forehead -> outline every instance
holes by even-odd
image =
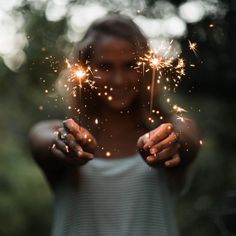
[[[97,59],[116,60],[123,60],[121,59],[128,60],[133,60],[137,54],[136,50],[132,44],[126,40],[119,38],[114,37],[110,37],[106,36],[108,37],[103,37],[96,45],[94,58]]]

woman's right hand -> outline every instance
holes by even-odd
[[[86,163],[94,158],[94,152],[97,145],[96,139],[84,128],[80,126],[72,119],[68,119],[63,122],[63,126],[55,132],[56,138],[55,142],[51,148],[51,153],[59,159],[69,164],[78,166],[82,165]]]

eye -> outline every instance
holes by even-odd
[[[110,63],[100,63],[98,66],[100,70],[108,72],[108,71],[112,69],[112,64]]]
[[[125,69],[128,70],[135,70],[135,69],[137,66],[137,62],[135,61],[129,61],[131,62],[126,62],[124,65]]]

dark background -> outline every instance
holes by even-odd
[[[186,79],[182,82],[177,94],[179,102],[184,107],[189,108],[189,115],[196,119],[203,133],[203,146],[195,163],[191,166],[184,195],[179,198],[177,209],[177,214],[181,235],[187,236],[236,235],[236,174],[235,167],[236,161],[235,148],[236,128],[235,124],[236,116],[235,106],[236,96],[236,62],[235,58],[236,50],[236,2],[232,1],[222,1],[227,10],[224,16],[212,15],[207,16],[197,23],[187,24],[187,34],[181,38],[176,39],[181,44],[184,58],[188,61],[193,62],[197,67],[187,67]],[[41,120],[55,118],[65,118],[61,103],[55,101],[53,84],[60,70],[65,66],[64,60],[73,45],[61,36],[66,32],[67,26],[65,18],[56,22],[47,21],[43,9],[34,10],[28,2],[24,1],[16,10],[23,13],[25,20],[25,29],[27,36],[28,44],[24,49],[27,58],[24,64],[18,69],[14,71],[10,70],[0,58],[0,165],[0,236],[49,235],[52,218],[53,197],[42,174],[33,161],[31,157],[27,137],[30,126]],[[141,13],[150,18],[160,17],[151,11],[157,1],[147,0],[145,10]],[[196,57],[188,48],[188,38],[197,43],[198,52]],[[176,8],[185,1],[171,1]],[[45,95],[45,89],[50,91],[49,95]],[[215,27],[208,27],[211,23]],[[58,71],[54,71],[55,67]]]

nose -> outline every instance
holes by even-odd
[[[118,85],[119,86],[123,84],[124,84],[125,80],[125,77],[123,72],[121,71],[123,70],[119,70],[119,69],[115,71],[114,70],[113,81],[114,85]]]

